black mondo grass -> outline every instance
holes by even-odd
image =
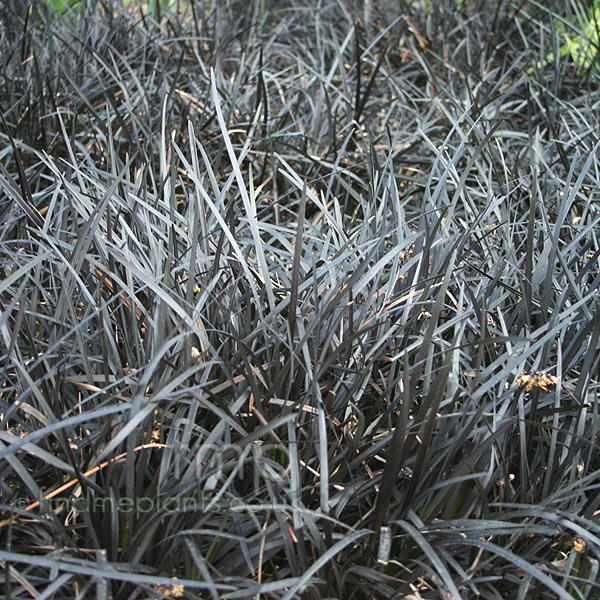
[[[600,301],[599,81],[592,26],[598,2],[397,2],[226,0],[33,2],[7,0],[0,4],[0,588],[1,598],[448,599],[600,598]]]

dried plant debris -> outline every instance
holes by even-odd
[[[549,391],[549,387],[557,386],[558,382],[558,378],[556,376],[548,375],[544,373],[530,373],[532,374],[521,373],[516,380],[518,386],[525,389],[526,393],[535,388],[539,388],[545,391]]]

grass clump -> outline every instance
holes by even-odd
[[[582,74],[576,61],[544,62],[550,48],[563,44],[549,17],[560,14],[564,4],[440,2],[434,11],[419,3],[181,1],[155,11],[142,4],[86,3],[65,16],[14,0],[1,4],[0,59],[3,149],[0,153],[0,567],[6,597],[107,598],[597,598],[600,549],[598,377],[600,324],[599,176],[597,110],[600,99],[595,62]]]

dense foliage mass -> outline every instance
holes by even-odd
[[[600,207],[598,2],[428,2],[327,0],[200,0],[118,4],[109,0],[55,3],[8,0],[0,4],[0,573],[5,598],[415,599],[598,598],[600,594],[600,437],[598,372],[600,359]]]

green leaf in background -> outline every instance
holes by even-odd
[[[82,3],[82,0],[43,0],[44,3],[53,11],[60,13],[66,12],[68,10],[75,8]],[[171,7],[175,2],[175,0],[159,0],[158,4],[163,7]],[[136,3],[139,0],[122,0],[121,4],[125,7]],[[149,5],[151,11],[154,11],[156,7],[156,0],[150,0]]]
[[[572,38],[565,33],[565,43],[562,48],[566,48],[574,63],[578,66],[578,70],[582,72],[591,68],[598,57],[599,45],[600,17],[600,0],[595,0],[593,7],[591,10],[588,22],[584,24],[584,35],[577,35]]]
[[[73,8],[80,3],[80,0],[44,0],[44,3],[52,10],[58,12],[64,12],[69,9]]]
[[[557,34],[562,35],[565,41],[559,48],[559,56],[564,59],[569,55],[576,66],[577,64],[577,70],[580,75],[584,73],[591,68],[598,59],[599,45],[600,39],[599,35],[600,29],[600,0],[594,0],[587,19],[578,19],[581,32],[583,33],[572,35],[565,31],[562,23],[557,24],[556,29]],[[537,66],[539,70],[555,61],[555,57],[553,53],[549,53],[544,61],[540,61]]]

